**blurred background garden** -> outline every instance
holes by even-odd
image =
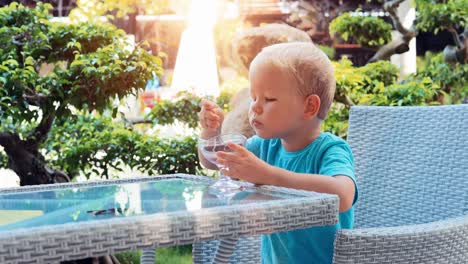
[[[401,106],[434,105],[468,103],[468,39],[467,18],[468,2],[464,0],[354,0],[101,0],[0,1],[0,188],[61,182],[181,173],[213,176],[214,172],[201,168],[197,158],[198,113],[201,98],[210,98],[222,106],[226,112],[234,111],[229,129],[252,135],[236,114],[249,100],[242,91],[249,87],[248,67],[255,54],[267,45],[292,41],[307,41],[319,46],[333,61],[337,85],[334,104],[323,126],[324,130],[346,138],[348,113],[352,105]],[[191,263],[191,246],[159,249],[157,263]],[[139,251],[116,255],[119,263],[139,263]]]

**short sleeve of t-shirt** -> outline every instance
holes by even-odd
[[[319,174],[324,175],[334,176],[341,175],[350,177],[353,181],[356,187],[355,190],[355,195],[354,199],[353,204],[357,201],[358,195],[358,191],[354,171],[354,162],[351,150],[348,144],[343,143],[341,144],[337,144],[330,147],[326,150],[322,157]]]

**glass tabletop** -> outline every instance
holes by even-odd
[[[20,228],[36,227],[77,222],[101,220],[113,218],[174,212],[199,210],[203,208],[211,208],[229,205],[256,203],[263,201],[294,198],[299,196],[280,192],[261,192],[256,188],[248,188],[235,192],[228,196],[214,192],[208,187],[212,182],[173,178],[141,182],[94,186],[84,186],[76,188],[68,188],[28,192],[0,194],[0,232],[14,230]]]

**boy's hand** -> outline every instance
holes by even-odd
[[[206,139],[216,136],[219,134],[224,117],[223,110],[215,103],[208,100],[202,99],[201,104],[201,110],[198,115],[199,119],[202,129],[201,134],[201,138]]]
[[[222,169],[222,172],[226,175],[230,177],[247,181],[256,184],[271,184],[267,176],[270,165],[263,161],[257,157],[252,153],[242,146],[234,143],[228,143],[227,146],[233,152],[217,152],[217,162],[223,165],[229,169]]]

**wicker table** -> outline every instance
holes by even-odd
[[[338,199],[336,195],[321,194],[267,186],[261,187],[251,187],[240,191],[230,198],[213,195],[208,187],[213,182],[209,177],[175,174],[156,177],[141,177],[128,179],[47,185],[7,189],[0,189],[0,263],[53,263],[61,261],[106,255],[140,249],[188,244],[208,240],[232,240],[242,236],[271,233],[304,228],[312,226],[336,224],[338,216]]]

